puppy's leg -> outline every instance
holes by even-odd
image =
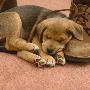
[[[38,65],[38,67],[41,67],[45,65],[46,63],[46,61],[42,58],[39,56],[28,51],[27,51],[21,50],[23,51],[18,51],[17,54],[18,57],[27,61],[34,64]]]
[[[39,41],[37,36],[36,35],[33,39],[33,43],[39,46],[39,50],[40,50],[39,54],[44,60],[45,58],[45,62],[46,64],[45,65],[50,67],[54,67],[56,62],[54,58],[51,56],[47,54],[42,51],[41,43]],[[42,62],[41,61],[41,63],[42,63]]]
[[[61,51],[57,53],[56,54],[54,57],[56,61],[56,64],[64,65],[66,62],[63,51]]]
[[[26,50],[31,51],[39,49],[38,48],[38,46],[34,44],[30,43],[28,43],[24,40],[21,38],[20,39],[20,34],[22,27],[22,23],[19,15],[15,12],[9,12],[1,14],[3,19],[2,19],[1,23],[1,27],[0,27],[4,33],[5,30],[5,34],[4,34],[6,38],[6,46],[5,44],[6,49],[11,50],[16,50],[14,51],[22,50]],[[6,22],[7,20],[7,24]]]
[[[20,38],[12,37],[8,38],[6,38],[6,46],[5,44],[6,49],[11,50],[19,51],[20,50],[25,50],[33,52],[34,51],[39,49],[40,48],[36,45],[32,43],[28,43],[28,42]]]

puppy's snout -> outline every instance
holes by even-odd
[[[47,49],[48,54],[53,54],[51,53],[55,50],[48,48]]]

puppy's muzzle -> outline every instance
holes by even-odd
[[[53,49],[47,48],[47,52],[49,55],[53,55],[51,54],[55,51]]]
[[[47,48],[47,53],[50,55],[55,55],[57,53],[62,51],[63,49],[64,48],[60,48],[56,50],[50,49],[52,48]]]

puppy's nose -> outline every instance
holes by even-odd
[[[53,49],[47,48],[48,55],[49,53],[50,55],[53,51]]]

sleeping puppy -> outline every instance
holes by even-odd
[[[40,45],[39,43],[39,45],[36,43],[38,46],[41,46],[41,52],[44,52],[48,54],[49,55],[51,56],[46,56],[45,55],[44,53],[43,55],[41,54],[42,57],[44,57],[44,55],[46,60],[47,57],[50,65],[48,66],[52,66],[56,63],[57,64],[61,64],[64,65],[66,63],[63,52],[62,52],[64,48],[65,50],[65,46],[72,38],[72,37],[76,38],[78,40],[83,40],[83,30],[82,26],[64,17],[65,18],[59,17],[52,17],[54,18],[49,18],[45,20],[44,20],[40,23],[38,24],[36,29],[38,38],[39,40]],[[52,55],[53,57],[53,58],[51,57]],[[55,63],[53,63],[51,62],[55,62]],[[54,58],[55,60],[52,59]]]
[[[70,20],[63,14],[58,11],[53,11],[42,7],[30,5],[29,6],[25,6],[17,7],[10,9],[0,14],[0,35],[2,43],[6,43],[5,44],[5,47],[7,50],[12,51],[17,51],[17,56],[23,59],[32,63],[36,63],[39,66],[47,66],[52,67],[56,65],[54,64],[60,64],[64,65],[66,61],[65,60],[63,52],[62,52],[65,47],[65,45],[69,42],[72,37],[74,37],[79,40],[82,40],[83,38],[83,28],[78,24]],[[4,41],[3,39],[6,39],[5,42]],[[39,45],[39,49],[38,47]],[[39,55],[36,55],[37,54]]]

